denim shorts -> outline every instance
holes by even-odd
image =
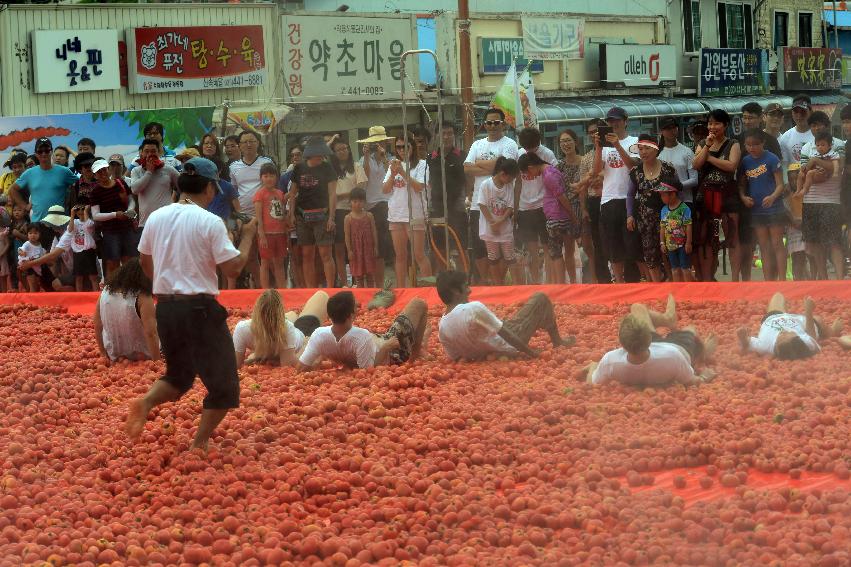
[[[691,266],[689,257],[685,250],[685,247],[680,247],[676,250],[672,251],[668,251],[668,258],[672,269],[690,269]]]
[[[100,250],[103,260],[111,261],[138,256],[139,233],[134,229],[123,230],[125,231],[113,232],[103,232]]]

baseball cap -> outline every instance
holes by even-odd
[[[96,173],[101,170],[109,167],[109,162],[101,158],[93,162],[92,169],[93,173]]]
[[[793,99],[793,108],[801,108],[807,110],[811,110],[811,101],[809,97],[805,95],[799,95]]]
[[[211,161],[205,158],[199,157],[193,157],[185,162],[183,165],[183,172],[192,174],[193,173],[209,179],[215,183],[217,189],[221,192],[221,188],[218,182],[218,170],[215,164]]]
[[[664,130],[665,129],[675,127],[679,127],[679,122],[677,118],[672,116],[664,117],[660,120],[660,129]]]
[[[52,151],[53,147],[52,141],[49,138],[45,137],[40,137],[42,138],[38,138],[35,144],[35,148],[36,150],[41,147],[47,145]]]
[[[108,162],[110,163],[108,164],[118,163],[122,165],[124,165],[124,156],[121,154],[112,154],[109,158]]]
[[[778,103],[770,103],[765,107],[764,112],[766,114],[770,114],[778,112],[782,113],[783,109],[782,105]]]
[[[613,107],[607,112],[606,119],[614,119],[625,120],[629,117],[626,112],[623,108],[615,106],[617,107]]]

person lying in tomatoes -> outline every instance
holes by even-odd
[[[544,293],[535,293],[511,319],[503,322],[482,303],[469,301],[470,289],[466,273],[459,271],[444,271],[437,276],[437,292],[447,308],[439,323],[439,338],[448,357],[453,360],[482,360],[490,355],[513,356],[521,354],[536,357],[540,352],[529,347],[530,340],[539,329],[547,332],[554,347],[573,345],[577,340],[572,336],[562,338],[558,329],[552,303]]]
[[[310,336],[296,367],[298,371],[307,371],[317,366],[322,359],[328,359],[352,368],[369,368],[374,366],[402,364],[418,357],[423,343],[427,324],[427,304],[422,299],[416,298],[410,301],[385,333],[377,334],[353,325],[358,306],[351,291],[343,291],[332,296],[327,303],[327,314],[333,324],[316,329]]]
[[[779,291],[770,300],[757,337],[751,337],[749,328],[742,327],[737,330],[740,347],[743,352],[751,351],[783,360],[791,360],[808,358],[820,351],[819,341],[834,336],[839,336],[842,329],[842,322],[838,318],[830,328],[825,325],[821,318],[814,316],[815,302],[808,296],[804,301],[805,315],[787,314],[785,298]]]
[[[656,312],[641,304],[633,304],[628,315],[620,322],[619,339],[622,347],[605,354],[599,362],[590,364],[581,371],[588,383],[598,385],[613,381],[632,386],[665,386],[673,384],[696,385],[709,381],[716,375],[712,369],[705,367],[700,375],[694,370],[709,359],[717,346],[717,338],[711,333],[704,342],[693,327],[677,329],[676,307],[673,296],[669,296],[665,313]],[[671,331],[664,337],[657,333],[658,326],[666,327]]]

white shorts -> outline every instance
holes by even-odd
[[[786,226],[787,250],[790,255],[791,254],[805,251],[805,244],[803,240],[803,235],[801,230],[797,229],[790,225]]]

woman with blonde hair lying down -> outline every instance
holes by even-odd
[[[254,306],[251,319],[240,321],[233,330],[233,339],[238,368],[245,364],[264,364],[286,366],[295,366],[300,355],[307,343],[307,339],[327,318],[327,309],[328,295],[323,291],[317,291],[305,304],[300,314],[293,311],[285,313],[283,300],[276,289],[268,289],[261,294]]]

